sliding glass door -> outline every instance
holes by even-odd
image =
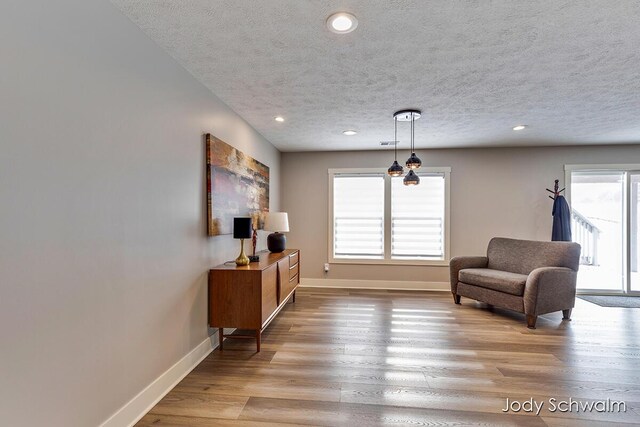
[[[578,277],[578,289],[591,290],[621,292],[625,288],[623,271],[624,259],[623,253],[624,239],[624,174],[620,172],[600,172],[573,172],[571,182],[572,234],[574,241],[580,243],[582,247],[580,267]]]
[[[572,232],[573,240],[581,244],[582,248],[578,278],[578,290],[600,293],[617,293],[640,292],[640,173],[634,165],[620,165],[618,167],[590,169],[586,166],[567,166],[568,189],[572,214]]]

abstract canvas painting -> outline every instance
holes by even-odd
[[[206,134],[207,189],[208,235],[213,236],[233,233],[233,218],[240,216],[250,216],[262,219],[269,208],[269,167],[238,150],[210,134]],[[259,221],[260,229],[263,221]]]

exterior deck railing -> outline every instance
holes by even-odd
[[[571,225],[572,227],[573,241],[578,243],[582,246],[580,264],[587,265],[598,265],[598,243],[600,230],[587,218],[579,212],[572,208]]]

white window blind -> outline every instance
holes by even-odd
[[[384,213],[385,181],[384,174],[336,174],[333,179],[334,237],[333,242],[335,258],[384,258]]]
[[[444,259],[445,189],[445,174],[420,174],[420,184],[413,186],[404,186],[402,177],[392,178],[391,195],[391,258],[396,259]]]

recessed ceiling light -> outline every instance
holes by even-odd
[[[286,120],[281,116],[277,116],[273,119],[276,121],[279,122],[283,122]]]
[[[517,131],[523,130],[528,126],[524,125],[518,125],[512,128],[514,129],[512,130]]]
[[[358,24],[358,21],[354,15],[349,13],[344,12],[340,12],[331,15],[327,19],[326,23],[329,30],[335,33],[341,34],[345,34],[355,30]]]
[[[342,132],[344,133],[342,134],[349,136],[355,135],[358,133],[354,130],[346,130]]]

